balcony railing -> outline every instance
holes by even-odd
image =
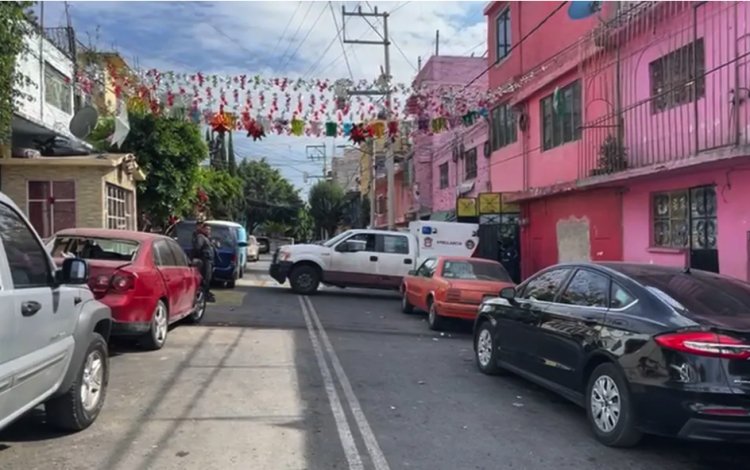
[[[750,5],[744,2],[659,2],[659,6],[646,9],[626,23],[618,22],[597,55],[580,65],[584,93],[584,121],[579,146],[578,178],[582,179],[634,169],[672,164],[690,164],[716,151],[750,144],[750,10]]]

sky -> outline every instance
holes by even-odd
[[[439,30],[439,55],[482,56],[486,50],[487,26],[482,11],[487,2],[424,2],[418,1],[310,2],[288,1],[259,2],[43,2],[44,27],[60,26],[66,23],[65,6],[80,42],[97,50],[119,52],[131,66],[164,71],[277,77],[290,76],[336,79],[350,77],[349,68],[355,79],[376,80],[383,62],[383,46],[345,44],[346,55],[337,39],[328,50],[342,23],[341,7],[353,12],[358,5],[365,11],[377,10],[392,12],[388,25],[392,43],[390,56],[393,82],[410,84],[417,72],[419,56],[424,64],[435,51],[436,30]],[[310,176],[322,176],[322,162],[307,160],[306,146],[326,144],[329,163],[334,150],[340,156],[343,150],[335,147],[350,143],[343,138],[310,138],[270,135],[257,143],[237,132],[234,141],[235,150],[240,158],[265,158],[305,194],[316,178],[304,182],[306,172]],[[361,18],[348,18],[346,25],[346,39],[378,40],[377,33]],[[41,16],[41,6],[37,6],[37,14]]]

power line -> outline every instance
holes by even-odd
[[[333,38],[320,56],[317,62],[314,63],[307,71],[304,76],[309,78],[312,74],[314,72],[318,69],[320,64],[325,56],[337,40],[342,30],[346,25],[349,18],[347,18],[342,22],[341,29],[337,29],[337,34]],[[361,2],[358,2],[357,5],[358,7]],[[340,56],[335,60],[337,60],[342,56]]]
[[[413,64],[391,35],[390,41],[409,65],[417,72],[420,72]],[[384,39],[382,35],[370,22],[366,17],[362,17],[374,31],[375,30],[382,39]],[[410,2],[406,2],[395,9],[388,14],[390,15],[397,10]],[[371,11],[375,11],[369,1],[366,1],[366,3],[371,10]],[[380,20],[378,17],[377,21],[380,25]]]
[[[336,31],[336,36],[338,37],[346,63],[347,68],[351,79],[354,80],[354,78],[348,58],[342,36],[341,35],[341,29],[339,28],[335,13],[333,9],[332,2],[329,0],[328,5],[330,9],[337,32]]]
[[[286,34],[287,31],[298,11],[303,2],[299,0],[292,15],[289,20],[280,36],[274,49],[275,51],[280,45],[282,40]]]
[[[507,52],[505,56],[509,55],[512,51],[518,47],[529,37],[534,33],[550,19],[560,10],[564,7],[567,1],[562,1],[558,6],[530,31],[526,35],[521,38],[519,42],[513,45]],[[500,58],[496,58],[494,62],[490,65],[482,72],[468,83],[468,84],[464,86],[464,90],[470,86],[489,71],[493,67],[499,62]]]
[[[295,49],[288,57],[286,62],[282,65],[282,69],[283,68],[290,64],[296,54],[308,38],[314,29],[317,24],[320,20],[325,12],[326,9],[325,4],[320,12],[320,13],[308,31],[304,38],[300,41],[298,45]]]
[[[280,59],[279,62],[283,62],[287,54],[296,40],[297,35],[300,31],[305,21],[311,10],[314,5],[314,2],[310,2],[310,6],[305,13],[300,23]]]

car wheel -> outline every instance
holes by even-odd
[[[597,439],[605,445],[615,447],[630,447],[636,445],[643,435],[636,429],[633,408],[626,379],[617,366],[611,363],[605,363],[597,366],[589,378],[586,390],[586,406],[587,416]]]
[[[444,318],[438,313],[437,308],[434,301],[431,298],[428,302],[428,325],[431,330],[439,331],[443,329],[445,324]]]
[[[408,300],[407,295],[406,288],[402,288],[402,300],[401,302],[402,312],[406,314],[410,314],[413,313],[414,309],[413,305],[410,304]]]
[[[187,317],[187,322],[193,324],[197,324],[201,322],[205,314],[207,306],[207,300],[204,293],[203,289],[199,289],[197,293],[193,312]]]
[[[303,295],[307,295],[314,294],[318,289],[320,282],[320,275],[317,269],[308,265],[302,265],[294,268],[289,277],[290,283],[293,291],[298,294]]]
[[[109,376],[109,368],[107,343],[102,336],[97,333],[93,333],[93,338],[70,388],[62,395],[49,400],[45,404],[45,410],[48,422],[55,427],[68,431],[80,431],[90,426],[97,419],[105,400]]]
[[[477,367],[483,373],[489,375],[498,375],[504,371],[497,365],[497,349],[494,338],[492,324],[485,320],[480,326],[476,336],[474,348]]]
[[[231,280],[226,282],[226,286],[231,289],[234,289],[236,286],[236,280],[234,279]]]
[[[159,300],[153,314],[150,329],[144,336],[143,344],[146,349],[153,350],[158,350],[162,348],[166,341],[168,333],[168,326],[169,322],[168,317],[168,310],[165,304],[162,300]]]

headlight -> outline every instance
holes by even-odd
[[[493,306],[492,304],[482,303],[479,309],[480,313],[487,313],[492,311],[493,310]]]
[[[290,253],[286,252],[281,252],[279,256],[279,257],[281,261],[286,261],[290,257]]]

